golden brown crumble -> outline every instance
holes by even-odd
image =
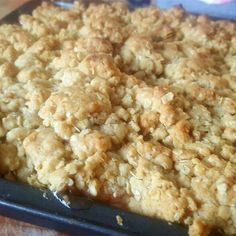
[[[121,3],[90,5],[87,9],[77,1],[70,10],[44,4],[33,11],[32,15],[21,15],[19,25],[0,25],[0,176],[28,183],[35,186],[48,188],[53,191],[78,191],[95,198],[121,206],[142,214],[188,225],[190,236],[205,236],[214,228],[219,228],[229,235],[236,234],[236,76],[236,24],[228,21],[213,21],[204,16],[192,16],[177,8],[162,11],[154,7],[139,9],[131,12]]]

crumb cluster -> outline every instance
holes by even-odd
[[[29,183],[30,185],[48,188],[53,191],[79,192],[97,199],[108,202],[151,217],[159,217],[171,222],[178,222],[189,226],[189,235],[194,236],[206,236],[215,226],[230,235],[236,234],[236,57],[236,24],[228,21],[213,21],[204,16],[192,16],[177,8],[163,11],[155,7],[137,9],[131,12],[121,3],[90,5],[87,9],[77,1],[72,8],[67,10],[44,3],[33,11],[32,15],[20,15],[20,25],[0,25],[0,175],[6,178]]]

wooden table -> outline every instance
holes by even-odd
[[[1,18],[6,15],[10,12],[15,9],[19,6],[28,1],[29,0],[0,0],[0,18]]]
[[[3,236],[66,236],[66,234],[59,233],[53,230],[51,230],[36,226],[22,222],[18,221],[5,217],[0,216],[0,235]]]
[[[18,221],[11,219],[6,217],[0,216],[0,236],[66,236],[66,234],[59,233],[53,230],[51,230],[33,225]],[[27,0],[0,0],[0,18],[1,18],[6,15],[11,11],[19,6],[25,2],[29,1]]]

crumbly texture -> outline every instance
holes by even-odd
[[[142,214],[188,225],[190,236],[206,236],[212,229],[217,228],[229,235],[236,235],[236,51],[236,24],[228,21],[213,21],[204,16],[192,16],[177,8],[162,11],[155,7],[137,9],[131,12],[121,3],[90,5],[87,9],[77,1],[70,10],[44,4],[33,11],[32,15],[22,15],[19,20],[21,25],[0,25],[0,175],[6,178],[29,183],[35,186],[48,188],[53,191],[76,192],[129,209]]]

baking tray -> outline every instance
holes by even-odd
[[[13,182],[0,178],[0,214],[6,216],[34,224],[50,228],[73,235],[81,235],[85,236],[100,235],[113,235],[126,236],[130,235],[151,236],[188,236],[187,229],[177,224],[170,224],[163,220],[150,218],[123,210],[100,202],[91,200],[84,197],[74,196],[70,196],[70,205],[65,204],[60,196],[47,190],[38,189],[21,183]],[[27,3],[0,20],[0,23],[17,23],[19,15],[29,13],[43,2],[40,0],[35,0]],[[73,1],[69,0],[59,1],[50,1],[52,4],[66,8],[70,7]],[[140,4],[140,0],[130,0],[129,7],[134,8]],[[123,226],[117,224],[116,215],[122,216],[123,222]],[[151,3],[147,0],[141,3],[142,6]],[[91,1],[84,0],[85,3],[92,2],[100,2],[95,0]]]

